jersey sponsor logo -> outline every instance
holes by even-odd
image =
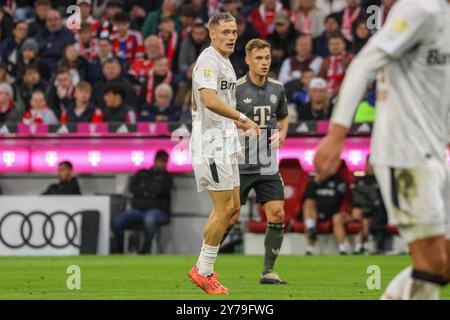
[[[252,99],[251,98],[247,98],[242,100],[244,101],[243,102],[248,104],[252,102]]]
[[[231,90],[235,89],[236,83],[232,82],[229,82],[225,80],[222,80],[220,83],[220,90]]]
[[[447,65],[450,61],[450,53],[447,53],[441,52],[437,49],[433,49],[428,51],[427,58],[427,63],[429,66],[442,65]]]
[[[270,115],[271,107],[269,106],[254,106],[253,109],[254,117],[254,121],[257,123],[259,123],[259,127],[264,128],[267,126],[266,123],[266,121],[270,121]]]

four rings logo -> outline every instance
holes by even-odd
[[[73,214],[69,214],[63,211],[59,211],[49,214],[39,211],[34,211],[27,214],[17,211],[12,211],[4,215],[0,220],[0,243],[12,249],[17,249],[26,246],[37,249],[43,248],[49,246],[59,249],[65,248],[69,246],[80,248],[80,244],[75,242],[78,235],[78,228],[76,220],[76,216],[81,216],[83,212],[78,212]],[[20,241],[16,243],[10,243],[13,241],[5,239],[6,230],[18,235]],[[12,224],[18,229],[10,230]]]

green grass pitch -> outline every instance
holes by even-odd
[[[208,296],[188,280],[187,274],[197,257],[193,256],[105,256],[49,257],[0,257],[0,299],[164,299],[256,299],[378,299],[384,289],[392,278],[403,268],[408,265],[410,258],[405,256],[281,256],[275,268],[290,284],[274,286],[260,285],[258,281],[262,260],[261,256],[220,255],[215,268],[222,282],[231,291],[229,296]],[[81,290],[67,290],[66,281],[69,276],[66,272],[69,265],[78,265],[81,271]],[[367,289],[367,268],[371,265],[378,265],[381,271],[381,289]],[[450,299],[450,287],[442,290],[442,299]]]

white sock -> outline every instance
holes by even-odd
[[[342,252],[347,252],[347,246],[344,242],[344,244],[339,244],[339,251]]]
[[[435,283],[430,282],[414,278],[413,279],[411,275],[407,280],[403,294],[403,300],[440,300],[440,285]]]
[[[355,251],[358,252],[362,250],[364,246],[362,245],[364,244],[357,243],[355,247]]]
[[[307,245],[307,252],[309,252],[314,253],[315,251],[315,246]]]
[[[307,218],[305,221],[306,228],[308,229],[315,228],[316,224],[316,223],[315,219]]]
[[[206,277],[207,276],[211,275],[214,271],[214,264],[218,254],[219,248],[221,246],[211,246],[204,243],[203,243],[199,257],[197,262],[196,265],[197,266],[199,275]]]
[[[403,270],[391,281],[383,294],[380,299],[381,300],[402,300],[405,287],[408,279],[410,279],[412,272],[412,267],[410,266]]]

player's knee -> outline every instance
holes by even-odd
[[[269,216],[268,214],[268,221],[272,223],[282,223],[284,220],[284,215],[285,217],[284,211],[282,207],[278,207],[280,208],[276,208]]]
[[[334,226],[342,226],[344,224],[344,220],[342,214],[338,213],[337,213],[333,215],[332,220]]]

